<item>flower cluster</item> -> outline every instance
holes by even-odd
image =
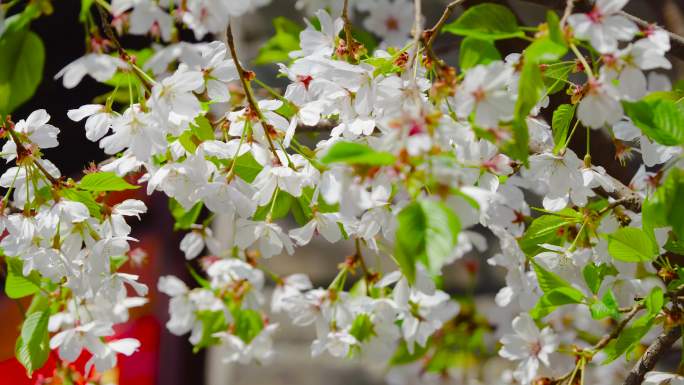
[[[684,186],[681,87],[674,89],[665,75],[650,71],[671,68],[669,33],[654,26],[640,27],[620,12],[627,0],[597,0],[590,12],[573,14],[562,20],[552,11],[531,35],[504,6],[483,4],[468,9],[455,22],[445,25],[455,1],[435,27],[420,35],[421,19],[407,0],[355,1],[327,13],[321,1],[297,1],[312,16],[300,33],[287,36],[299,45],[279,54],[282,91],[262,83],[239,59],[229,20],[265,3],[261,1],[183,1],[169,14],[153,1],[111,1],[112,23],[103,27],[113,42],[113,31],[158,35],[169,44],[133,56],[119,46],[115,57],[105,43],[67,66],[57,76],[71,89],[86,75],[115,87],[103,104],[88,104],[68,112],[69,119],[85,122],[86,136],[113,157],[77,183],[61,177],[56,167],[41,157],[40,149],[57,146],[57,129],[47,124],[49,116],[42,110],[6,128],[5,160],[17,162],[0,180],[13,197],[0,223],[8,232],[0,247],[22,266],[22,276],[38,275],[42,289],[61,292],[58,311],[50,311],[51,345],[65,361],[73,361],[85,346],[99,371],[114,366],[117,353],[131,354],[138,345],[132,340],[107,341],[113,324],[127,321],[127,308],[144,303],[146,288],[130,275],[117,272],[132,240],[126,218],[146,212],[137,199],[111,204],[99,194],[129,188],[125,179],[135,174],[150,194],[158,190],[170,198],[177,229],[188,230],[178,247],[201,267],[194,289],[172,275],[160,278],[157,289],[170,296],[168,330],[177,335],[187,334],[197,350],[220,343],[227,348],[226,362],[267,362],[273,359],[276,325],[267,314],[285,312],[295,325],[315,328],[311,355],[327,353],[335,357],[367,357],[392,364],[390,383],[450,379],[459,384],[578,383],[613,384],[627,376],[626,358],[644,341],[679,328],[682,311],[676,295],[684,284],[684,272],[667,255],[681,254],[684,225],[679,218]],[[317,236],[330,243],[352,240],[356,247],[327,287],[315,286],[304,273],[282,277],[268,269],[265,261],[307,245]],[[505,273],[505,286],[495,295],[496,310],[479,311],[473,298],[452,297],[441,271],[471,253],[491,252],[488,263]],[[619,161],[639,152],[643,164],[627,187],[592,159],[592,139],[600,134],[613,141]],[[439,30],[462,36],[459,72],[436,56],[431,43]],[[367,13],[362,26],[383,40],[373,47],[353,35],[348,13]],[[174,39],[177,18],[199,38],[226,33],[226,42],[190,43]],[[514,37],[533,41],[524,51],[502,56],[492,41]],[[493,374],[465,373],[471,360],[488,360],[506,369]],[[586,129],[586,152],[581,158],[570,143]],[[390,260],[397,266],[389,271],[370,264],[370,254]],[[653,372],[646,381],[679,381],[678,376]],[[222,218],[220,236],[211,225],[215,217]],[[470,260],[458,265],[476,275]],[[268,304],[267,280],[275,285]],[[141,297],[127,297],[126,284]],[[305,140],[303,133],[313,133],[316,140]]]
[[[50,349],[56,349],[65,362],[74,362],[85,348],[92,354],[86,365],[88,372],[93,365],[99,372],[115,367],[117,353],[129,355],[136,351],[140,344],[136,339],[128,338],[115,340],[110,338],[114,333],[113,325],[129,321],[129,309],[145,304],[148,287],[138,281],[138,276],[119,272],[119,268],[128,258],[131,228],[126,221],[130,217],[137,218],[147,210],[142,200],[130,199],[115,203],[105,201],[97,202],[91,193],[107,188],[106,174],[89,174],[78,183],[61,177],[59,169],[42,155],[42,150],[57,147],[59,129],[49,124],[50,117],[45,110],[37,110],[15,124],[6,124],[3,134],[6,140],[2,149],[3,159],[15,165],[6,169],[0,178],[0,186],[8,189],[1,207],[0,225],[3,235],[0,245],[9,269],[8,294],[21,296],[40,291],[54,300],[50,303],[37,301],[31,306],[30,312],[41,316],[48,331],[54,334],[49,342]],[[11,278],[25,281],[17,287],[10,286]],[[117,177],[124,188],[135,188]],[[133,290],[134,296],[130,296],[128,288]]]

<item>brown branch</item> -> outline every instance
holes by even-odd
[[[237,54],[231,25],[233,23],[229,23],[226,29],[226,40],[236,67],[249,107],[261,122],[265,132],[264,133],[269,145],[271,151],[277,162],[279,159],[276,149],[270,136],[270,132],[272,127],[268,122],[260,109],[256,100],[250,83],[246,77],[254,75],[246,71],[241,64]]]
[[[455,0],[448,4],[444,10],[444,11],[437,23],[431,28],[424,31],[423,34],[423,38],[427,49],[431,49],[434,41],[442,28],[452,14],[456,6],[460,4],[466,0]]]
[[[606,176],[612,183],[615,189],[610,192],[605,192],[605,196],[606,195],[612,198],[620,201],[622,206],[636,213],[640,212],[642,207],[643,202],[643,198],[639,194],[634,191],[617,179],[607,173]]]
[[[307,132],[310,133],[329,133],[332,129],[338,125],[338,123],[333,121],[327,120],[323,120],[314,126],[309,126],[301,124],[297,126],[296,132],[299,133]]]
[[[355,45],[352,33],[352,25],[348,14],[349,10],[349,0],[344,0],[342,12],[343,28],[345,35],[345,41],[347,52],[347,59],[353,63],[357,62],[355,55]]]
[[[632,369],[622,385],[638,385],[642,383],[646,373],[652,370],[663,355],[668,352],[670,348],[682,335],[682,330],[680,326],[675,326],[668,331],[661,334],[647,349]]]
[[[563,15],[560,21],[560,24],[563,25],[565,24],[568,17],[572,14],[574,7],[575,0],[567,0],[565,9],[564,10]]]
[[[145,89],[146,97],[149,97],[149,92],[153,85],[146,77],[147,75],[142,72],[137,66],[133,57],[124,49],[113,30],[107,18],[105,9],[97,1],[96,4],[103,28],[106,36],[115,46],[119,54],[120,58],[129,64],[131,70],[143,85]]]

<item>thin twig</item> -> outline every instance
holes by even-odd
[[[560,21],[561,26],[565,25],[566,22],[568,18],[572,13],[574,8],[574,4],[575,0],[567,0],[565,9],[563,13],[563,15]]]
[[[250,84],[246,77],[246,72],[241,64],[236,51],[234,39],[231,26],[232,23],[229,23],[226,30],[226,40],[230,50],[233,59],[250,108],[255,113],[262,124],[270,149],[274,156],[276,161],[279,159],[276,149],[270,136],[270,132],[272,127],[268,122],[259,107]]]
[[[355,64],[356,60],[354,53],[354,41],[352,33],[352,27],[348,12],[349,12],[349,0],[344,0],[343,8],[341,17],[343,21],[343,27],[345,35],[345,40],[347,51],[347,56],[348,60]]]
[[[154,84],[146,73],[139,68],[135,63],[133,57],[124,49],[113,30],[107,18],[106,11],[98,1],[96,4],[101,21],[102,26],[107,37],[115,46],[119,54],[120,58],[128,63],[132,72],[140,80],[144,87],[148,97],[149,96],[149,92]]]
[[[419,101],[418,90],[419,88],[417,82],[417,67],[421,64],[419,63],[420,49],[420,44],[422,33],[422,0],[414,0],[414,24],[413,28],[414,30],[412,55],[410,59],[409,65],[406,70],[412,72],[411,77],[411,86],[413,89],[413,94],[418,102]]]
[[[425,45],[426,49],[431,49],[435,39],[444,25],[452,14],[456,6],[464,2],[466,0],[455,0],[448,4],[444,10],[443,13],[437,23],[431,28],[424,31],[423,36],[425,41]]]
[[[33,164],[40,170],[53,186],[58,186],[62,183],[58,179],[51,175],[42,165],[38,159],[33,158]],[[13,129],[9,129],[8,131],[11,137],[15,144],[17,153],[17,158],[19,158],[20,154],[28,154],[29,152],[24,146],[19,138],[16,134]]]
[[[602,349],[608,345],[610,341],[618,337],[622,331],[626,326],[634,317],[639,311],[643,309],[643,304],[635,304],[630,311],[626,314],[624,319],[616,326],[610,334],[606,335],[600,340],[596,344],[593,348],[594,352],[598,351]]]

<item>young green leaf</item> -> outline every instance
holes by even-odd
[[[246,343],[250,342],[260,333],[264,326],[262,318],[260,313],[251,309],[237,309],[232,312],[234,319],[235,334],[241,338]]]
[[[644,304],[650,315],[655,316],[658,314],[664,305],[664,296],[663,291],[660,287],[656,286],[651,291],[648,296],[644,300]]]
[[[140,188],[140,186],[136,186],[129,183],[126,180],[112,172],[96,172],[84,176],[78,184],[78,188],[88,191],[97,192],[101,192],[122,191],[136,189]]]
[[[169,204],[169,209],[175,221],[174,228],[175,231],[180,230],[187,230],[191,228],[193,224],[195,224],[200,214],[203,207],[203,203],[201,202],[196,203],[190,210],[186,210],[183,206],[174,199],[169,197],[168,206]]]
[[[214,129],[212,128],[211,124],[207,118],[203,116],[200,116],[195,119],[195,123],[190,125],[192,131],[199,139],[204,141],[211,140],[215,139],[214,133]]]
[[[652,235],[653,228],[671,226],[674,233],[680,241],[684,239],[684,205],[684,170],[678,169],[672,169],[663,183],[650,198],[646,199],[643,205],[643,226],[645,231]],[[655,241],[654,237],[650,238]]]
[[[7,257],[5,258],[7,265],[7,277],[5,281],[5,292],[9,298],[15,299],[25,297],[34,294],[40,290],[40,276],[37,271],[32,271],[28,276],[24,276],[23,271],[23,264],[21,260],[17,258],[11,258]]]
[[[644,231],[640,229],[629,227],[623,227],[608,236],[608,252],[616,259],[625,262],[647,262],[653,260],[657,255],[657,247]]]
[[[642,100],[635,102],[624,101],[622,102],[625,113],[642,132],[651,139],[661,144],[668,146],[684,145],[684,106],[667,99],[651,99],[649,100]]]
[[[374,325],[368,314],[362,313],[355,318],[350,329],[350,334],[355,337],[358,341],[363,342],[369,339],[375,334],[374,329]]]
[[[554,153],[556,153],[564,147],[568,134],[571,123],[575,113],[576,105],[566,104],[562,104],[554,111],[552,119],[552,125],[554,144]]]
[[[648,332],[651,328],[653,324],[653,317],[649,314],[647,314],[638,319],[630,326],[624,329],[616,340],[608,345],[604,350],[606,354],[606,358],[601,365],[605,365],[634,349],[641,340]]]
[[[558,213],[564,215],[543,215],[535,219],[527,229],[519,242],[521,248],[526,255],[533,256],[542,251],[540,244],[558,244],[562,238],[561,235],[565,228],[578,222],[582,219],[576,215],[576,212],[570,209],[565,209]]]
[[[538,284],[544,293],[548,293],[556,289],[564,287],[571,287],[569,283],[562,278],[556,274],[543,268],[543,267],[533,260],[530,260],[537,277]]]
[[[461,43],[459,51],[459,63],[462,70],[465,70],[473,67],[479,64],[487,64],[493,61],[501,60],[501,55],[495,46],[491,41],[479,39],[474,37],[466,37]]]
[[[12,112],[18,107],[31,98],[42,80],[45,57],[45,50],[44,45],[40,37],[25,26],[18,29],[10,28],[9,21],[6,29],[0,37],[0,80],[0,117]]]
[[[470,7],[455,21],[443,27],[443,31],[458,35],[473,37],[486,40],[492,40],[505,39],[525,36],[523,31],[519,27],[515,15],[506,7],[498,4],[488,3],[482,4]]]
[[[570,286],[559,286],[545,293],[539,300],[535,307],[529,312],[533,319],[540,319],[544,317],[560,306],[570,304],[579,304],[584,300],[584,296],[582,292],[575,288]]]
[[[600,289],[601,284],[606,276],[610,275],[615,276],[619,273],[617,271],[612,265],[605,264],[597,265],[594,263],[588,263],[582,271],[583,276],[587,285],[593,294],[597,294]]]
[[[324,164],[336,163],[359,164],[363,165],[376,166],[390,165],[395,163],[396,159],[391,153],[377,151],[364,144],[349,142],[337,142],[331,146],[326,155],[321,160]]]
[[[235,174],[237,175],[245,181],[251,183],[261,171],[264,168],[254,158],[250,151],[237,158],[235,165]]]
[[[288,214],[295,198],[287,192],[278,189],[274,203],[273,200],[269,201],[266,205],[258,207],[253,216],[253,220],[265,220],[270,212],[272,220],[283,218]]]
[[[65,199],[77,202],[83,203],[88,209],[90,215],[98,219],[102,217],[101,209],[101,205],[93,197],[93,193],[86,191],[78,190],[74,188],[67,189],[63,189],[59,191],[60,193]]]
[[[430,200],[419,200],[408,205],[397,215],[398,227],[396,232],[395,257],[404,275],[412,282],[415,276],[415,264],[420,261],[433,273],[438,273],[445,261],[452,253],[457,241],[460,225],[458,218],[450,208],[443,203]]]
[[[541,99],[544,91],[544,85],[540,69],[537,62],[530,60],[524,60],[523,67],[520,76],[518,94],[518,98],[515,106],[513,126],[513,141],[512,148],[509,152],[512,157],[521,161],[526,164],[529,152],[529,133],[526,120],[530,112]]]
[[[50,314],[48,310],[32,313],[27,316],[22,325],[20,337],[16,340],[15,353],[17,359],[25,368],[29,376],[36,370],[42,367],[46,361],[50,352],[49,343],[49,337],[47,328]]]
[[[525,60],[541,63],[551,62],[559,59],[567,52],[568,48],[562,33],[558,16],[554,11],[547,11],[547,34],[536,39],[525,49],[524,54]]]
[[[619,319],[619,306],[613,294],[612,290],[608,290],[604,295],[601,301],[597,301],[591,304],[590,307],[592,318],[599,320],[608,317],[615,319]]]
[[[273,19],[273,25],[276,33],[260,48],[257,56],[254,60],[254,65],[259,65],[282,62],[287,62],[290,60],[289,53],[299,49],[299,34],[303,28],[298,24],[284,17],[280,16]]]

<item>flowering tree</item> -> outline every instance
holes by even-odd
[[[275,63],[288,82],[282,91],[264,84],[239,60],[231,26],[235,19],[270,2],[266,0],[82,0],[81,18],[88,36],[85,52],[55,76],[73,90],[86,75],[112,87],[103,104],[76,106],[66,114],[112,158],[91,168],[79,181],[64,177],[41,151],[58,146],[59,129],[49,124],[50,115],[41,109],[18,121],[8,113],[31,97],[40,81],[45,52],[40,38],[30,30],[30,21],[50,11],[50,0],[0,3],[0,99],[2,156],[9,165],[0,178],[5,193],[0,208],[1,251],[6,267],[6,295],[11,298],[33,297],[16,344],[16,356],[30,374],[44,364],[51,349],[67,364],[87,351],[86,381],[100,383],[99,373],[116,366],[117,354],[133,355],[140,344],[135,338],[113,339],[113,325],[129,320],[128,309],[144,304],[148,288],[120,269],[131,253],[130,222],[146,212],[145,204],[133,199],[110,205],[109,193],[142,187],[168,195],[176,229],[187,231],[179,246],[188,260],[203,256],[192,287],[173,276],[162,277],[156,287],[170,298],[168,330],[185,336],[197,350],[220,344],[226,346],[225,362],[268,362],[273,356],[272,338],[279,325],[269,322],[268,313],[286,312],[297,326],[316,328],[311,355],[329,354],[341,359],[368,358],[388,364],[390,379],[449,380],[459,384],[684,384],[683,374],[652,371],[681,335],[683,322],[684,256],[684,86],[656,71],[671,68],[667,53],[683,54],[684,39],[621,11],[627,0],[550,4],[545,23],[524,27],[506,6],[452,1],[434,26],[426,28],[420,0],[328,1],[298,0],[306,26],[278,17],[275,34],[261,49],[256,63]],[[491,232],[501,249],[488,263],[506,271],[506,284],[496,295],[497,315],[481,313],[471,297],[452,297],[443,291],[441,270],[470,251],[491,248],[482,232]],[[316,236],[332,243],[351,239],[356,246],[328,287],[314,287],[306,274],[282,276],[263,267],[263,261],[309,243]],[[626,186],[593,161],[591,137],[608,135],[622,160],[636,153],[641,163],[631,182]],[[461,36],[458,69],[438,55],[432,44],[443,33]],[[152,36],[160,45],[137,51],[125,48],[118,39],[125,34]],[[527,45],[522,51],[502,56],[495,42],[514,39]],[[384,272],[364,257],[372,254],[391,258],[396,268]],[[217,214],[228,219],[227,237],[213,236],[212,222]],[[583,160],[568,144],[585,130],[587,140]],[[196,39],[220,39],[209,43],[180,42],[180,30],[191,30]],[[299,226],[286,232],[280,224],[290,216]],[[269,300],[263,292],[266,279],[276,286]],[[452,21],[452,13],[461,4],[465,11]],[[73,373],[58,371],[65,383]],[[494,362],[502,370],[486,370]]]

